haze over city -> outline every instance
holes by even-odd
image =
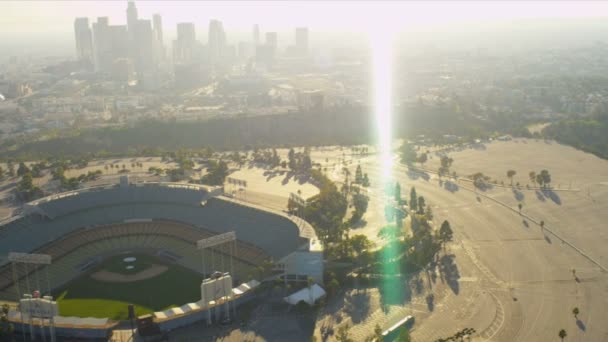
[[[605,341],[608,335],[603,319],[608,313],[608,233],[608,3],[596,1],[481,2],[477,1],[128,1],[2,1],[0,12],[0,341],[495,341]]]

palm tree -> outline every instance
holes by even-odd
[[[508,170],[507,172],[507,176],[510,180],[511,184],[512,187],[513,184],[513,178],[516,173],[516,171],[514,170]]]
[[[566,336],[567,336],[567,332],[563,329],[561,329],[558,334],[558,335],[562,341],[563,341]]]
[[[578,307],[574,307],[576,308],[573,308],[572,312],[576,320],[577,319],[578,321],[578,315],[580,312]]]

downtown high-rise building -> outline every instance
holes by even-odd
[[[165,49],[163,39],[162,17],[158,14],[153,14],[153,27],[154,39],[156,54],[156,58],[158,62],[163,62],[165,59]]]
[[[276,32],[266,32],[265,37],[265,43],[270,46],[275,50],[277,49],[278,45],[278,33]]]
[[[210,62],[213,65],[219,64],[223,56],[226,42],[226,38],[222,22],[218,20],[211,20],[209,24],[208,39],[208,46]]]
[[[194,23],[177,23],[177,39],[173,43],[173,55],[174,63],[188,63],[192,62],[197,42],[196,41],[196,36],[195,27]]]
[[[95,71],[100,72],[109,71],[111,68],[113,59],[112,58],[113,53],[112,48],[112,43],[109,25],[109,17],[98,17],[96,22],[92,24],[94,52],[94,63]]]
[[[92,65],[94,60],[93,40],[92,36],[92,32],[90,27],[88,18],[76,18],[74,23],[74,27],[76,48],[76,55],[78,60],[87,64]]]
[[[153,17],[153,29],[155,37],[155,39],[161,43],[162,45],[163,41],[163,36],[162,21],[162,17],[158,14],[154,14]]]
[[[129,40],[133,42],[136,39],[135,34],[135,29],[137,25],[138,17],[138,13],[137,9],[133,0],[129,0],[126,12],[127,16],[127,25],[129,37]]]
[[[254,48],[258,46],[260,43],[260,29],[258,24],[255,24],[253,28],[253,40]]]
[[[295,46],[297,53],[301,55],[305,55],[308,53],[309,43],[309,31],[307,27],[298,27],[295,31]]]

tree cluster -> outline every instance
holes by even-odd
[[[310,148],[306,147],[303,152],[296,153],[292,147],[288,153],[288,166],[292,171],[306,173],[306,174],[310,172],[312,168],[312,162],[310,156]]]
[[[209,185],[223,185],[228,174],[228,167],[226,163],[222,160],[218,161],[214,161],[210,161],[207,169],[207,173],[201,179],[201,183]]]

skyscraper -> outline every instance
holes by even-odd
[[[76,50],[77,59],[88,64],[92,64],[94,59],[93,54],[93,49],[92,32],[89,26],[89,22],[88,18],[76,18],[74,25],[75,36]]]
[[[277,32],[267,32],[266,35],[266,44],[272,47],[276,50],[276,49],[278,45],[278,36]]]
[[[258,46],[260,43],[260,31],[259,26],[257,23],[253,28],[253,40],[254,48]]]
[[[153,17],[153,29],[155,37],[155,39],[161,43],[162,46],[163,40],[162,19],[160,15],[161,14],[154,14]]]
[[[195,27],[194,23],[177,23],[177,38],[173,44],[173,57],[175,63],[188,63],[192,61],[196,44],[196,40]]]
[[[96,22],[92,25],[94,48],[94,61],[95,71],[109,71],[112,65],[112,43],[110,33],[108,17],[98,17]]]
[[[133,41],[135,40],[135,28],[137,24],[138,18],[138,14],[137,9],[133,0],[129,0],[127,10],[126,9],[127,17],[127,26],[130,40]]]
[[[154,40],[156,56],[156,60],[159,62],[164,61],[165,57],[165,53],[163,39],[162,19],[160,14],[153,14],[153,26]]]
[[[308,53],[308,40],[309,32],[307,27],[297,27],[295,33],[295,46],[298,53],[298,54],[305,55]]]
[[[219,63],[223,55],[223,50],[225,46],[226,40],[225,33],[223,28],[223,24],[218,20],[211,20],[209,25],[208,40],[209,51],[210,61],[212,65]]]
[[[135,69],[139,75],[140,74],[147,70],[149,70],[153,68],[155,64],[154,41],[154,36],[152,28],[152,24],[150,20],[138,20],[134,29],[136,39],[134,43],[135,53]]]

